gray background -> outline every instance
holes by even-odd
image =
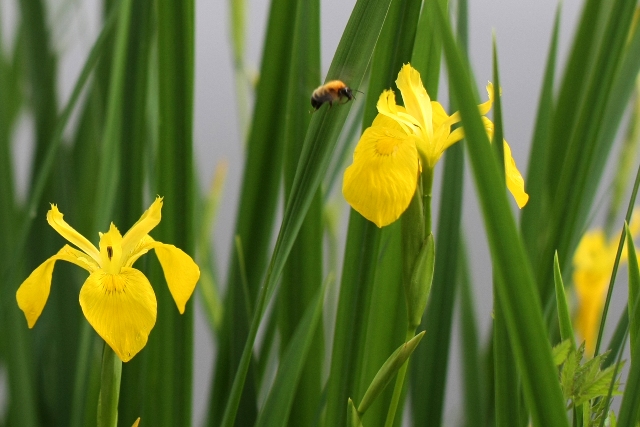
[[[470,55],[481,94],[485,96],[483,88],[492,77],[491,58],[492,31],[496,35],[500,62],[505,133],[519,168],[526,175],[532,128],[537,106],[539,90],[557,4],[553,0],[513,1],[470,0]],[[243,165],[242,143],[240,134],[230,49],[229,2],[221,0],[196,0],[196,81],[194,129],[196,160],[202,190],[206,191],[217,163],[227,161],[229,168],[218,219],[212,236],[224,282],[231,244]],[[95,0],[49,0],[49,9],[56,49],[61,55],[59,87],[61,106],[66,102],[88,52],[100,28],[99,2]],[[470,172],[466,172],[463,226],[468,240],[481,336],[485,339],[490,324],[492,303],[490,261],[481,217]],[[201,308],[197,303],[194,395],[194,423],[198,426],[205,413],[215,348]],[[324,77],[355,0],[322,0],[322,61]],[[247,0],[247,67],[258,73],[269,2],[265,0]],[[24,194],[26,188],[33,130],[30,114],[25,112],[16,130],[14,152],[17,188]],[[454,332],[445,415],[448,425],[458,420],[456,410],[460,403],[459,336]],[[580,10],[581,1],[567,0],[563,2],[559,64],[562,68]],[[0,0],[0,27],[6,47],[11,46],[15,37],[16,0]],[[347,206],[338,193],[334,199],[342,204],[344,225],[348,212]],[[440,182],[438,166],[434,188],[437,207]],[[617,299],[624,303],[626,286],[618,286]],[[447,100],[446,89],[439,98]],[[617,319],[619,307],[611,318]],[[0,368],[0,385],[4,375]],[[0,386],[0,407],[2,395]]]

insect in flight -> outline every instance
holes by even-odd
[[[353,92],[360,92],[350,88],[343,82],[339,80],[334,80],[328,82],[314,90],[311,97],[311,104],[316,112],[324,103],[328,102],[331,108],[333,103],[339,101],[343,98],[347,99],[345,103],[355,98]]]

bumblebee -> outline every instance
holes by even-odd
[[[311,104],[314,110],[318,110],[324,103],[328,102],[331,108],[333,102],[337,102],[346,97],[345,103],[355,98],[353,91],[358,92],[345,85],[345,83],[339,80],[334,80],[328,82],[314,90],[311,97]]]

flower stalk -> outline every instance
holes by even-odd
[[[116,427],[118,416],[118,406],[122,369],[122,361],[115,353],[107,343],[105,343],[103,353],[101,373],[101,385],[98,406],[98,410],[97,427]]]

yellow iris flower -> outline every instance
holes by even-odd
[[[419,72],[406,63],[399,72],[396,84],[402,95],[404,107],[396,104],[395,95],[392,90],[385,90],[380,96],[377,104],[378,114],[371,126],[365,130],[355,149],[353,163],[344,171],[343,194],[348,203],[357,211],[380,228],[396,221],[406,209],[415,193],[419,176],[423,167],[433,168],[446,149],[464,137],[463,128],[459,127],[452,131],[450,127],[461,120],[458,111],[449,117],[439,102],[431,101],[422,83]],[[504,151],[507,186],[514,196],[519,207],[523,207],[528,202],[528,196],[524,190],[524,181],[513,160],[508,144],[504,140]],[[493,85],[488,83],[489,101],[479,105],[481,115],[487,115],[493,103]],[[493,132],[493,125],[489,119],[482,117],[488,132]]]
[[[573,259],[573,282],[577,299],[577,309],[575,325],[576,330],[585,342],[585,347],[587,354],[593,354],[595,347],[601,317],[619,243],[619,236],[607,240],[604,231],[600,229],[594,229],[584,234],[577,247]],[[631,234],[635,237],[640,230],[640,224],[637,213],[634,211],[630,227]],[[627,252],[626,248],[622,251],[620,265],[627,261]]]
[[[21,285],[17,292],[17,301],[27,320],[29,328],[33,327],[43,310],[49,295],[55,261],[62,260],[73,263],[87,270],[90,274],[81,289],[79,299],[82,310],[89,323],[113,350],[123,362],[127,362],[145,346],[150,332],[155,324],[157,312],[157,301],[151,285],[143,273],[132,267],[136,260],[153,248],[162,266],[167,284],[180,313],[182,314],[199,278],[200,272],[192,258],[180,249],[154,240],[148,234],[161,220],[162,197],[157,197],[150,207],[123,237],[112,222],[108,233],[100,233],[99,249],[65,222],[56,205],[52,205],[47,214],[47,221],[59,234],[79,249],[66,245],[56,254],[37,267]]]

